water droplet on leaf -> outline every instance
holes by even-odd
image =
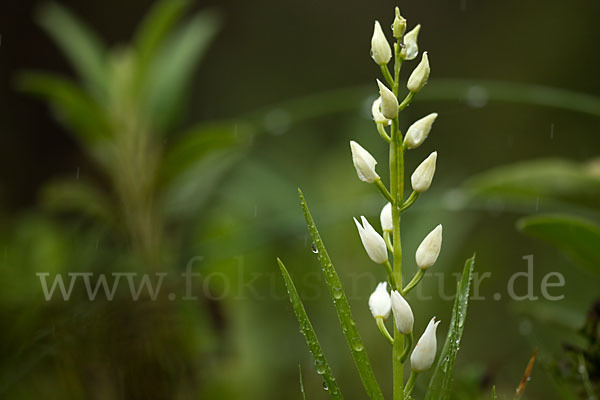
[[[312,242],[311,247],[312,252],[316,254],[319,252],[319,251],[315,242]]]

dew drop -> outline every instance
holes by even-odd
[[[325,363],[321,360],[316,360],[315,363],[315,367],[317,374],[322,375],[326,372],[326,367]]]
[[[312,242],[311,247],[312,252],[316,254],[319,252],[319,251],[315,242]]]
[[[340,299],[342,296],[342,292],[343,294],[341,287],[337,286],[334,286],[332,289],[332,293],[334,298],[336,299]]]
[[[364,350],[364,347],[362,343],[359,338],[356,338],[352,339],[352,347],[354,350],[355,351],[359,352]]]
[[[329,390],[328,386],[326,382],[322,382],[324,383],[322,385],[324,390],[327,391]]]

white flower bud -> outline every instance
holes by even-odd
[[[391,295],[391,304],[394,316],[396,328],[398,332],[402,334],[407,335],[411,333],[413,329],[414,319],[413,313],[411,308],[407,301],[401,296],[399,292],[394,290]]]
[[[427,138],[432,126],[438,115],[437,113],[432,113],[415,122],[409,127],[405,136],[404,141],[405,146],[409,149],[413,149],[419,147],[425,140]]]
[[[380,179],[379,175],[375,172],[375,167],[377,163],[376,159],[367,151],[364,148],[354,141],[350,141],[353,162],[358,176],[360,180],[368,183],[372,183]]]
[[[410,76],[407,85],[407,87],[411,93],[417,93],[424,87],[428,80],[430,73],[430,67],[428,59],[427,52],[424,52],[421,61],[417,67],[413,71]]]
[[[362,226],[354,217],[354,221],[356,225],[363,245],[367,253],[371,260],[378,264],[384,264],[388,259],[388,254],[386,244],[381,235],[372,227],[364,216],[361,216]]]
[[[404,36],[404,47],[401,53],[402,57],[406,60],[412,60],[416,58],[418,54],[418,35],[421,27],[422,26],[418,25],[409,32]]]
[[[435,317],[433,317],[422,335],[415,346],[410,358],[412,369],[417,372],[423,372],[431,367],[435,359],[437,350],[436,330],[440,321],[435,322]]]
[[[373,120],[377,123],[381,123],[388,124],[389,120],[381,113],[381,105],[382,101],[381,97],[378,97],[373,103],[371,111],[372,111]]]
[[[411,177],[411,181],[412,187],[414,191],[420,193],[424,192],[429,189],[432,182],[433,177],[435,173],[437,157],[437,152],[433,152],[416,168]]]
[[[395,10],[395,17],[394,21],[392,25],[393,36],[397,39],[400,39],[403,35],[406,29],[406,19],[405,19],[400,15],[400,11],[398,7],[396,7]]]
[[[388,89],[381,81],[377,80],[381,98],[381,112],[385,118],[390,119],[395,119],[398,115],[399,110],[398,109],[399,105],[396,97],[391,90]]]
[[[391,49],[389,43],[386,38],[378,21],[375,21],[373,35],[371,41],[371,56],[375,62],[379,65],[383,65],[387,64],[390,60],[392,56]]]
[[[381,317],[387,319],[390,313],[392,305],[390,296],[387,290],[387,282],[380,282],[375,290],[371,295],[369,299],[369,307],[372,314],[374,318]]]
[[[442,233],[443,229],[441,224],[440,224],[426,236],[419,246],[416,252],[416,262],[419,268],[425,270],[434,265],[440,253],[442,242]]]
[[[390,202],[388,202],[382,209],[380,214],[380,218],[381,226],[383,231],[392,232],[393,230],[392,206]]]

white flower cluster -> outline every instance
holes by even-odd
[[[380,283],[370,297],[368,302],[370,310],[384,336],[394,343],[383,323],[393,311],[396,333],[410,338],[405,346],[406,356],[411,349],[414,317],[411,307],[404,296],[420,281],[426,270],[434,265],[440,253],[442,241],[442,226],[438,225],[424,238],[415,253],[417,272],[411,282],[403,288],[396,275],[401,275],[401,250],[394,248],[400,245],[399,236],[400,213],[412,205],[420,194],[428,190],[436,173],[437,151],[432,152],[413,172],[410,180],[413,193],[406,200],[402,191],[404,179],[403,160],[401,169],[393,159],[390,163],[391,191],[388,191],[375,169],[378,160],[354,140],[350,144],[355,169],[360,180],[377,186],[389,202],[381,210],[380,221],[383,234],[379,233],[363,215],[360,221],[354,219],[362,243],[370,259],[377,264],[385,264],[389,281]],[[410,75],[406,83],[407,95],[403,101],[398,99],[400,64],[415,59],[419,53],[418,40],[420,24],[406,33],[407,23],[396,7],[396,15],[391,27],[396,43],[391,47],[380,24],[376,20],[371,41],[371,57],[381,68],[385,81],[377,80],[379,96],[372,104],[372,116],[380,135],[390,144],[390,157],[403,157],[404,152],[421,146],[428,137],[439,114],[432,113],[418,120],[408,127],[404,136],[400,131],[398,115],[426,85],[430,74],[430,67],[427,52],[423,53],[420,62]],[[426,370],[432,366],[436,355],[436,330],[439,323],[433,317],[410,354],[411,369],[416,373]],[[391,75],[387,65],[394,56],[396,64]],[[391,258],[400,266],[390,265],[389,252],[397,256]],[[388,282],[392,291],[388,293]]]

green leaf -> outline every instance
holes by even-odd
[[[110,128],[103,111],[95,100],[79,87],[67,79],[55,75],[38,72],[25,72],[18,76],[17,85],[19,89],[39,96],[45,99],[53,106],[59,117],[76,136],[81,141],[85,143],[93,143],[105,140],[110,136]]]
[[[181,139],[177,142],[169,149],[161,166],[160,177],[160,182],[170,182],[183,174],[210,154],[216,151],[237,149],[250,143],[253,132],[252,128],[245,124],[234,122],[220,122],[203,124],[193,127],[181,135]]]
[[[519,229],[527,234],[543,240],[553,245],[564,252],[577,264],[596,274],[600,274],[600,226],[594,224],[589,221],[565,215],[542,215],[523,218],[517,222],[518,229]]]
[[[451,387],[452,385],[455,361],[458,352],[466,318],[470,287],[475,261],[475,254],[471,258],[466,261],[461,278],[457,285],[457,294],[455,300],[448,333],[444,346],[440,354],[429,385],[425,400],[442,400],[450,398],[452,391]]]
[[[104,192],[90,182],[80,179],[64,179],[53,181],[45,185],[41,193],[42,206],[57,212],[77,212],[110,224],[115,224],[118,219],[116,215],[114,206]]]
[[[65,8],[56,3],[46,3],[39,11],[37,16],[40,24],[49,34],[66,55],[79,75],[94,92],[102,97],[107,86],[107,66],[105,60],[105,47],[93,33]]]
[[[244,124],[227,123],[218,123],[204,124],[191,129],[167,152],[160,167],[158,182],[158,186],[161,192],[161,198],[160,202],[165,213],[170,218],[189,218],[193,215],[197,215],[204,202],[208,200],[210,195],[214,195],[214,190],[222,181],[223,176],[238,162],[246,145],[250,142],[252,135],[252,130]]]
[[[162,47],[154,59],[145,84],[147,92],[143,97],[146,101],[145,107],[148,115],[152,118],[153,124],[157,131],[162,131],[173,121],[175,112],[182,106],[183,96],[191,78],[195,66],[205,52],[216,33],[219,25],[217,16],[214,12],[206,11],[198,14],[190,21],[171,36]]]
[[[298,191],[305,219],[314,243],[318,252],[318,257],[321,265],[324,278],[332,297],[341,326],[352,355],[360,377],[368,396],[372,399],[383,399],[383,394],[378,384],[369,360],[365,350],[365,346],[359,333],[339,277],[333,265],[318,231],[301,190],[299,188]]]
[[[303,380],[302,373],[301,365],[299,363],[299,378],[300,390],[302,397],[303,400],[306,400],[306,396],[304,386]]]
[[[137,57],[137,75],[138,79],[143,79],[149,64],[162,44],[163,40],[177,22],[190,3],[188,0],[163,0],[154,4],[136,31],[135,46]]]
[[[508,200],[525,201],[534,204],[542,197],[576,206],[596,209],[600,209],[600,179],[590,174],[584,165],[566,160],[556,159],[545,159],[541,160],[529,161],[498,167],[475,176],[465,183],[466,188],[472,196],[485,198],[498,197]]]
[[[321,375],[330,395],[334,399],[343,399],[343,396],[332,373],[312,325],[297,291],[292,279],[282,261],[278,258],[277,260],[288,291],[289,297],[300,326],[300,330],[305,337],[306,342],[313,357],[315,362],[315,368],[318,374]],[[303,387],[302,380],[300,380],[303,394]]]

